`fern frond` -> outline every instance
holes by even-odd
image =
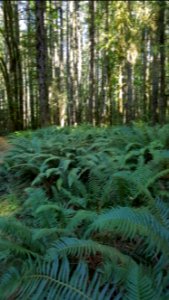
[[[92,233],[99,232],[102,236],[106,233],[120,234],[124,239],[128,239],[132,240],[138,235],[142,237],[143,242],[145,246],[145,253],[147,250],[149,254],[153,254],[155,250],[158,254],[161,250],[165,256],[169,256],[168,246],[169,248],[169,231],[158,222],[149,212],[146,208],[141,208],[137,209],[126,207],[120,207],[118,208],[114,208],[105,213],[104,213],[97,217],[97,220],[91,224],[86,232],[87,237],[92,235]]]
[[[19,286],[20,282],[20,274],[16,267],[11,266],[13,267],[9,267],[7,271],[5,270],[0,276],[0,290],[1,300],[11,299],[10,298],[10,296],[16,291]]]
[[[8,252],[15,254],[15,255],[26,256],[28,257],[32,256],[36,257],[40,255],[38,253],[33,251],[33,248],[31,251],[28,247],[20,245],[13,241],[12,242],[7,240],[1,239],[0,240],[0,253],[2,250],[2,252],[7,249],[10,251]],[[9,254],[9,253],[7,254],[8,256]]]
[[[73,231],[79,226],[85,222],[86,224],[90,223],[96,219],[98,215],[95,211],[79,210],[78,211],[72,218],[71,218],[67,227],[67,229],[69,229]]]
[[[30,228],[24,225],[19,221],[14,218],[10,217],[0,217],[0,228],[1,234],[6,234],[9,236],[16,237],[18,240],[18,238],[23,241],[27,241],[29,244],[31,241],[31,232]]]
[[[80,261],[76,267],[77,268],[72,269],[70,263],[65,256],[61,261],[56,257],[53,262],[43,262],[40,266],[36,266],[36,267],[33,273],[31,269],[31,274],[25,275],[22,282],[20,290],[17,297],[18,300],[21,299],[46,300],[56,299],[65,300],[104,300],[108,300],[112,299],[115,289],[114,286],[112,290],[112,283],[107,284],[102,286],[101,281],[101,274],[97,269],[93,277],[89,277],[89,272],[87,264],[83,261]],[[118,291],[116,290],[116,296]]]
[[[93,256],[99,253],[102,255],[102,260],[108,259],[113,263],[121,263],[124,265],[128,265],[132,259],[127,256],[123,254],[115,248],[107,245],[102,244],[96,241],[65,237],[60,239],[54,243],[52,245],[47,251],[47,258],[49,255],[53,260],[57,254],[60,258],[61,257],[65,255],[70,255],[70,256],[82,258],[83,257]]]
[[[66,229],[55,227],[51,228],[42,228],[34,229],[32,232],[32,237],[33,241],[42,240],[46,240],[50,237],[53,236],[51,237],[69,236],[73,235],[73,233],[67,229]]]
[[[163,226],[167,229],[169,230],[169,207],[167,203],[165,203],[159,199],[155,199],[157,200],[152,203],[154,204],[149,205],[149,208],[152,213],[162,225]]]
[[[127,276],[126,285],[127,293],[125,297],[123,298],[126,300],[154,300],[154,299],[158,300],[162,299],[159,297],[159,293],[157,290],[153,285],[153,281],[150,276],[148,277],[142,269],[136,264],[134,264],[130,269]]]
[[[27,198],[24,204],[24,208],[29,209],[34,213],[39,206],[42,205],[47,204],[48,202],[48,197],[46,195],[45,191],[41,188],[31,188],[33,187],[25,189],[25,191],[27,194]]]

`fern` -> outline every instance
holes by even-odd
[[[127,295],[125,295],[124,300],[143,300],[141,299],[148,300],[153,300],[155,299],[160,300],[158,291],[153,287],[153,283],[152,279],[142,272],[140,267],[137,266],[139,265],[134,264],[130,270],[127,277],[126,287],[127,291]]]
[[[112,299],[112,297],[117,294],[113,285],[112,289],[113,282],[105,285],[101,285],[101,274],[97,270],[92,278],[89,277],[89,273],[87,265],[84,261],[80,261],[73,271],[69,262],[66,257],[60,262],[56,256],[55,261],[49,262],[43,262],[40,266],[36,266],[33,273],[31,269],[31,274],[25,275],[23,280],[22,285],[18,294],[17,299],[32,299],[37,300],[42,299],[53,299],[68,300],[72,299],[77,300],[99,300]],[[116,296],[113,298],[116,299]]]
[[[155,250],[157,253],[161,252],[168,257],[169,253],[168,251],[169,241],[169,234],[168,230],[159,223],[145,208],[139,209],[134,209],[127,207],[118,207],[120,208],[115,208],[108,211],[108,212],[101,215],[91,224],[86,232],[86,236],[90,236],[92,233],[99,232],[101,235],[106,233],[118,234],[122,235],[123,238],[132,240],[139,234],[142,238],[142,243],[144,243],[144,251],[152,256]]]
[[[89,240],[85,240],[74,238],[68,238],[66,237],[61,239],[54,243],[53,243],[52,247],[48,249],[47,253],[47,257],[50,256],[48,257],[54,258],[56,254],[61,257],[65,255],[70,255],[74,257],[78,257],[80,258],[85,257],[94,256],[99,253],[103,256],[102,257],[101,261],[106,259],[110,259],[111,263],[119,264],[128,265],[131,260],[129,257],[124,255],[119,251],[115,248],[111,247],[107,245],[104,245],[95,241]]]
[[[13,266],[11,267],[9,267],[7,271],[5,270],[1,277],[0,286],[0,290],[1,300],[11,299],[10,298],[11,295],[15,295],[15,291],[16,293],[18,286],[19,288],[20,280],[20,274],[18,270]]]
[[[11,140],[12,149],[8,152],[1,169],[2,188],[0,190],[3,199],[7,192],[14,191],[21,209],[11,217],[0,218],[0,261],[2,267],[0,273],[0,293],[3,300],[14,299],[62,299],[115,299],[134,300],[168,299],[169,231],[169,210],[168,206],[169,186],[168,182],[169,159],[168,126],[153,128],[144,124],[135,125],[130,127],[120,126],[112,128],[92,128],[88,126],[61,129],[53,127],[13,136]]]
[[[165,203],[159,199],[158,199],[152,204],[154,205],[149,206],[149,208],[152,213],[158,220],[166,229],[169,229],[169,207],[167,203]]]

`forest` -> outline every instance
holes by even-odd
[[[168,1],[53,1],[8,1],[1,2],[0,13],[0,122],[2,133],[30,128],[35,129],[46,125],[55,124],[60,126],[85,124],[100,125],[128,124],[134,121],[143,121],[153,123],[165,123],[169,118],[167,103],[169,95],[169,40],[168,36],[169,24]]]
[[[0,300],[169,300],[169,99],[169,0],[146,1],[122,0],[1,0],[0,5]]]

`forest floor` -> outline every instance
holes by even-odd
[[[29,299],[44,300],[48,298],[67,299],[66,294],[72,299],[108,299],[125,299],[156,300],[169,299],[168,289],[169,267],[169,183],[168,179],[169,171],[169,125],[152,127],[142,123],[134,126],[116,126],[108,128],[94,128],[87,125],[77,127],[59,128],[53,126],[35,131],[18,132],[4,138],[0,135],[0,266],[0,299],[16,299],[20,298]]]
[[[6,193],[3,192],[3,188],[1,186],[0,193],[0,205],[1,203],[0,210],[0,216],[10,215],[17,210],[18,206],[17,205],[16,200],[14,195],[7,196]],[[3,160],[5,155],[10,148],[10,146],[6,138],[0,136],[0,166],[3,162]],[[0,177],[1,179],[1,175],[0,173]],[[1,174],[1,170],[0,172]],[[2,188],[2,192],[1,190]]]
[[[10,147],[8,143],[6,138],[2,137],[0,137],[0,163],[2,163],[3,159],[4,156],[6,152],[9,148]]]

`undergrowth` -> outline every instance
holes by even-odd
[[[4,201],[4,195],[10,199],[14,193],[16,209],[11,210],[14,213],[0,217],[0,256],[1,262],[0,277],[0,294],[2,300],[16,299],[41,300],[65,299],[70,300],[93,299],[108,300],[112,299],[133,300],[169,300],[169,203],[169,126],[157,127],[149,127],[143,124],[139,126],[128,127],[120,126],[112,128],[92,128],[88,126],[60,129],[52,127],[22,134],[18,133],[9,137],[12,145],[1,166],[1,202]]]

